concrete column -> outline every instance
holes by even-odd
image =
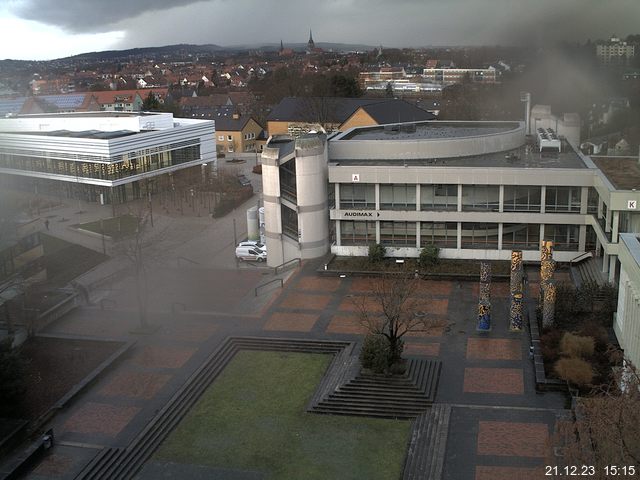
[[[599,237],[596,236],[596,251],[595,255],[596,257],[600,256],[600,250],[602,246],[601,242],[600,241]]]
[[[613,284],[615,281],[616,265],[617,259],[617,255],[610,255],[609,262],[609,270],[608,281]]]
[[[374,190],[375,194],[375,206],[376,210],[380,210],[380,184],[376,183],[375,186]]]
[[[597,214],[597,218],[600,219],[603,217],[603,201],[599,195],[598,199]]]
[[[504,185],[500,185],[499,188],[499,212],[504,212]],[[499,244],[501,244],[501,242],[499,239]],[[501,225],[500,223],[500,229],[501,227],[502,223]],[[499,249],[501,249],[500,246]]]
[[[421,233],[420,229],[421,225],[421,222],[417,221],[419,222],[416,222],[416,248],[419,249],[421,248]]]
[[[341,224],[340,220],[335,220],[334,219],[335,225],[336,245],[339,246],[341,246]]]
[[[380,223],[380,221],[376,221],[376,243],[379,244],[381,243]]]
[[[605,217],[605,232],[607,233],[611,232],[611,211],[608,207],[607,210]]]
[[[462,249],[462,226],[461,222],[457,222],[457,248],[458,250]]]
[[[539,241],[540,239],[539,246],[541,245],[543,240],[544,240],[545,234],[545,226],[544,224],[540,224],[540,236]]]
[[[499,223],[498,226],[498,250],[502,250],[502,245],[503,227],[503,223]],[[501,204],[502,206],[502,201]]]
[[[579,228],[579,251],[583,252],[586,248],[586,232],[587,226],[585,225],[580,225]]]
[[[609,264],[609,256],[611,256],[605,253],[604,252],[602,259],[602,272],[606,274],[608,274]]]
[[[584,215],[587,214],[588,202],[588,187],[582,187],[581,190],[580,210],[580,214]]]
[[[619,223],[620,212],[618,211],[614,211],[612,217],[612,243],[618,243]]]
[[[420,211],[421,209],[421,191],[420,184],[416,184],[416,211]]]
[[[541,188],[541,213],[545,213],[546,201],[546,185],[542,185]]]
[[[335,204],[335,208],[338,209],[340,208],[340,185],[341,184],[337,183],[335,184],[334,185],[334,190]]]
[[[462,211],[462,185],[458,183],[457,205],[457,211],[460,212]]]

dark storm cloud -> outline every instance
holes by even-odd
[[[60,27],[72,32],[96,32],[105,31],[109,25],[137,16],[143,13],[160,10],[197,3],[200,0],[22,0],[15,9],[15,14],[22,18]]]
[[[391,46],[506,44],[529,44],[542,45],[562,40],[579,40],[605,38],[612,34],[624,36],[638,31],[637,20],[640,16],[640,0],[395,0],[326,0],[321,2],[305,0],[15,0],[13,10],[18,16],[58,26],[73,32],[99,32],[119,30],[127,33],[121,47],[156,45],[174,43],[216,43],[224,45],[269,42],[304,42],[308,37],[308,29],[313,28],[315,42],[329,41]]]

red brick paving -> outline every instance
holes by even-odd
[[[481,338],[469,338],[467,342],[467,348],[466,357],[470,359],[495,360],[521,360],[522,356],[521,343],[521,339],[503,339]]]
[[[510,286],[508,282],[491,282],[490,295],[498,298],[508,298],[510,295]],[[472,284],[472,294],[474,299],[477,299],[479,296],[479,283],[477,282]]]
[[[65,455],[53,453],[44,457],[42,461],[33,472],[35,474],[47,477],[56,476],[62,476],[68,473],[73,463],[73,459],[70,457]]]
[[[149,345],[136,352],[132,358],[132,362],[137,365],[146,367],[165,368],[180,368],[188,361],[196,350],[195,348],[178,347],[174,347],[154,345]]]
[[[511,456],[545,458],[549,429],[545,423],[525,423],[511,422],[479,421],[477,451],[478,455]]]
[[[418,286],[417,293],[421,295],[440,296],[449,296],[452,290],[453,286],[453,282],[449,281],[427,280],[419,282]]]
[[[359,277],[353,279],[350,289],[351,292],[371,292],[375,283],[375,278]]]
[[[355,296],[344,298],[339,305],[339,310],[347,311],[352,312],[356,312],[360,311],[360,306],[363,302],[368,311],[374,313],[382,313],[382,308],[380,304],[374,297],[369,296],[357,295],[353,295]]]
[[[286,313],[288,312],[277,312],[272,314],[264,326],[264,330],[277,331],[285,331],[308,332],[312,329],[319,316],[318,314]]]
[[[317,291],[328,292],[332,292],[336,291],[339,287],[341,282],[341,278],[331,277],[303,277],[298,283],[295,288],[299,290]]]
[[[169,375],[153,373],[120,371],[99,393],[106,396],[122,396],[146,399],[151,399],[157,394],[171,377]]]
[[[358,316],[354,315],[344,315],[336,314],[332,319],[326,330],[327,333],[357,334],[362,335],[367,333],[367,328],[361,324]]]
[[[440,352],[440,343],[430,343],[426,344],[410,343],[406,343],[404,349],[404,353],[408,355],[427,356],[438,356]]]
[[[484,466],[476,466],[475,480],[530,480],[545,479],[545,472],[542,467],[536,468],[514,467]]]
[[[301,293],[291,292],[284,299],[279,306],[283,308],[308,309],[311,310],[324,310],[332,297],[326,295],[313,295]]]
[[[407,337],[421,338],[438,337],[442,336],[444,332],[445,326],[436,326],[429,328],[425,331],[413,331],[406,334]]]
[[[101,434],[109,436],[116,436],[131,420],[140,410],[140,408],[131,406],[120,406],[98,403],[88,402],[80,407],[71,417],[67,419],[63,426],[63,431],[69,431],[88,434]]]
[[[173,340],[188,342],[204,342],[219,329],[219,326],[215,324],[197,322],[188,322],[164,327],[161,334],[163,338],[169,338]]]
[[[523,369],[495,368],[465,368],[463,391],[466,393],[478,393],[507,394],[520,395],[524,394]]]
[[[442,316],[447,314],[449,301],[448,299],[417,299],[415,303],[415,309],[423,311],[428,313],[432,315],[437,315]]]

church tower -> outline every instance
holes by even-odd
[[[312,32],[310,29],[310,34],[307,46],[307,51],[308,53],[312,53],[313,52],[315,48],[315,44],[313,39],[312,36]]]

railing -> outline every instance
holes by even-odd
[[[593,255],[591,251],[587,251],[575,257],[568,262],[571,264],[579,263],[579,262],[588,258],[591,258]]]
[[[295,266],[299,266],[301,265],[301,261],[298,257],[288,261],[283,263],[283,264],[276,266],[274,271],[276,275],[285,271],[295,264]]]
[[[256,297],[258,296],[258,292],[265,287],[275,283],[280,283],[280,288],[283,288],[283,279],[277,278],[265,283],[255,287],[254,292]]]

